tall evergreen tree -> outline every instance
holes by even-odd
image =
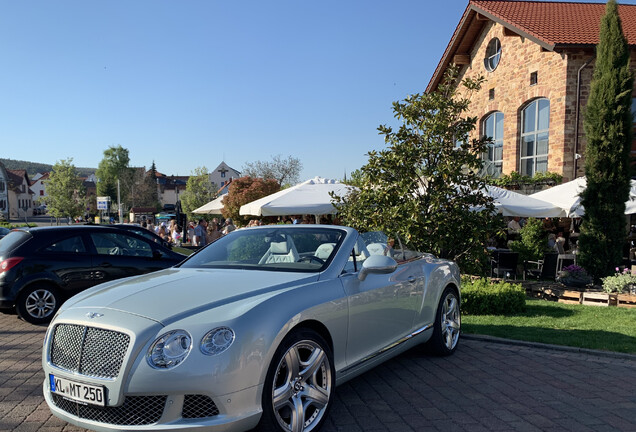
[[[630,182],[629,154],[631,149],[633,121],[631,111],[631,97],[633,89],[633,75],[629,67],[630,54],[622,29],[616,1],[608,0],[606,12],[601,21],[600,40],[596,50],[596,62],[584,124],[587,141],[585,167],[587,187],[581,195],[585,210],[580,240],[580,264],[598,279],[611,274],[622,259],[622,249],[625,238],[625,201],[629,198]]]

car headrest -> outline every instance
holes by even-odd
[[[276,254],[285,254],[289,253],[288,243],[285,241],[281,242],[272,242],[270,245],[270,252]]]

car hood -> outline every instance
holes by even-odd
[[[164,324],[213,308],[220,308],[240,302],[251,304],[272,296],[278,291],[318,280],[318,274],[224,269],[168,269],[144,275],[97,286],[73,297],[61,309],[88,308],[92,310],[107,308],[145,317]]]

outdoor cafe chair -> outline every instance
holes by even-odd
[[[558,252],[556,269],[555,270],[555,279],[558,274],[558,272],[562,270],[564,261],[572,261],[573,264],[576,264],[576,254],[572,253],[567,253],[564,249],[563,242],[556,241],[555,248]]]
[[[555,280],[556,276],[557,267],[558,253],[552,252],[547,252],[542,259],[535,261],[524,261],[524,267],[523,278],[525,281],[527,277],[540,280]]]
[[[516,280],[517,272],[517,268],[519,253],[510,251],[496,251],[491,258],[492,262],[491,269],[491,277],[507,278],[514,277]]]

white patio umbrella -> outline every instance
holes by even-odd
[[[552,203],[515,192],[487,184],[485,193],[493,198],[495,207],[499,213],[505,216],[533,217],[537,218],[552,217],[560,217],[565,216],[565,211],[560,207]]]
[[[223,198],[228,194],[223,194],[215,199],[200,207],[194,210],[193,213],[198,214],[221,214],[221,210],[222,210],[224,206],[222,203]]]
[[[238,214],[243,215],[268,216],[277,216],[311,214],[316,216],[336,213],[336,208],[332,205],[331,191],[339,196],[345,196],[350,190],[355,188],[342,183],[336,180],[315,177],[304,182],[241,206]]]
[[[540,199],[556,205],[564,209],[567,217],[581,217],[585,211],[581,203],[580,193],[585,189],[587,185],[585,177],[580,177],[576,179],[530,195],[530,197]],[[636,213],[636,181],[631,179],[631,187],[629,199],[625,203],[626,207],[625,214],[632,214]]]

